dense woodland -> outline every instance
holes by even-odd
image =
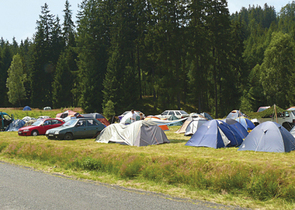
[[[141,109],[139,105],[145,97],[152,97],[155,111],[166,109],[180,109],[185,104],[190,104],[196,108],[196,112],[209,112],[216,117],[222,117],[234,108],[249,111],[256,111],[259,106],[276,104],[284,109],[295,104],[295,98],[292,90],[295,85],[295,2],[289,3],[278,12],[270,5],[245,7],[235,14],[229,14],[226,0],[206,0],[198,1],[176,0],[131,0],[84,0],[80,5],[76,23],[73,22],[71,7],[66,0],[65,5],[63,22],[56,16],[50,13],[50,5],[42,5],[34,36],[17,43],[14,38],[12,44],[2,38],[0,42],[0,107],[22,106],[27,105],[38,108],[49,106],[55,108],[80,106],[87,112],[101,112],[113,103],[116,114],[132,108]]]

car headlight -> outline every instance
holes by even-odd
[[[59,134],[59,131],[55,131],[54,134]]]
[[[47,130],[45,134],[49,134],[49,130]]]
[[[23,132],[29,132],[29,129],[24,129]]]

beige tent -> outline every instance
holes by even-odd
[[[203,120],[207,120],[206,118],[199,114],[193,113],[195,114],[190,115],[180,128],[180,129],[175,132],[176,133],[183,134],[181,133],[186,133],[186,130],[188,126],[193,120],[197,120],[201,119]]]

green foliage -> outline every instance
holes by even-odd
[[[26,91],[24,85],[24,84],[26,80],[26,73],[25,75],[23,69],[23,65],[20,54],[15,54],[17,55],[13,56],[13,60],[11,63],[11,65],[8,70],[8,76],[7,80],[6,85],[9,90],[8,92],[9,102],[13,104],[13,105],[17,105],[21,106],[21,101],[26,98]]]
[[[278,33],[273,33],[272,39],[270,44],[266,50],[264,60],[261,66],[261,72],[260,81],[267,99],[268,104],[273,104],[275,103],[282,107],[286,107],[290,105],[295,101],[290,97],[289,93],[289,89],[293,84],[292,76],[295,74],[294,66],[295,60],[294,61],[295,46],[293,41],[288,34]]]
[[[293,67],[294,23],[293,19],[294,3],[290,3],[283,7],[280,13],[276,13],[273,6],[266,5],[243,8],[235,14],[229,15],[226,1],[193,1],[184,3],[180,0],[174,0],[169,3],[163,0],[149,1],[139,1],[119,0],[115,4],[111,1],[90,0],[81,3],[76,30],[72,17],[69,1],[65,1],[64,20],[62,26],[58,17],[51,14],[47,4],[41,7],[41,14],[37,23],[35,37],[21,42],[20,47],[14,38],[12,44],[2,39],[0,43],[0,89],[0,106],[9,106],[6,87],[7,73],[13,55],[19,53],[22,58],[24,72],[29,78],[24,84],[28,98],[22,102],[34,107],[52,106],[56,107],[71,106],[81,106],[85,112],[101,112],[109,100],[115,103],[115,112],[119,113],[135,107],[140,110],[144,109],[142,100],[146,97],[152,97],[152,112],[167,109],[185,109],[185,107],[194,107],[194,112],[209,112],[216,117],[223,116],[231,110],[241,108],[249,110],[255,110],[262,105],[275,103],[283,107],[295,104],[294,95],[290,89],[294,87],[295,76]],[[285,76],[291,79],[283,82]]]
[[[103,114],[110,122],[110,120],[114,115],[115,117],[115,108],[114,104],[110,99],[106,104],[104,108],[103,109]]]

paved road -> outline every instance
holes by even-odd
[[[102,210],[111,209],[129,210],[136,209],[170,209],[196,209],[200,210],[219,209],[235,209],[234,207],[224,206],[201,201],[181,199],[173,198],[165,195],[142,191],[129,189],[111,185],[94,183],[89,181],[80,181],[52,175],[26,168],[8,164],[0,161],[0,210],[41,209],[52,209],[56,210],[77,209],[98,209]]]

